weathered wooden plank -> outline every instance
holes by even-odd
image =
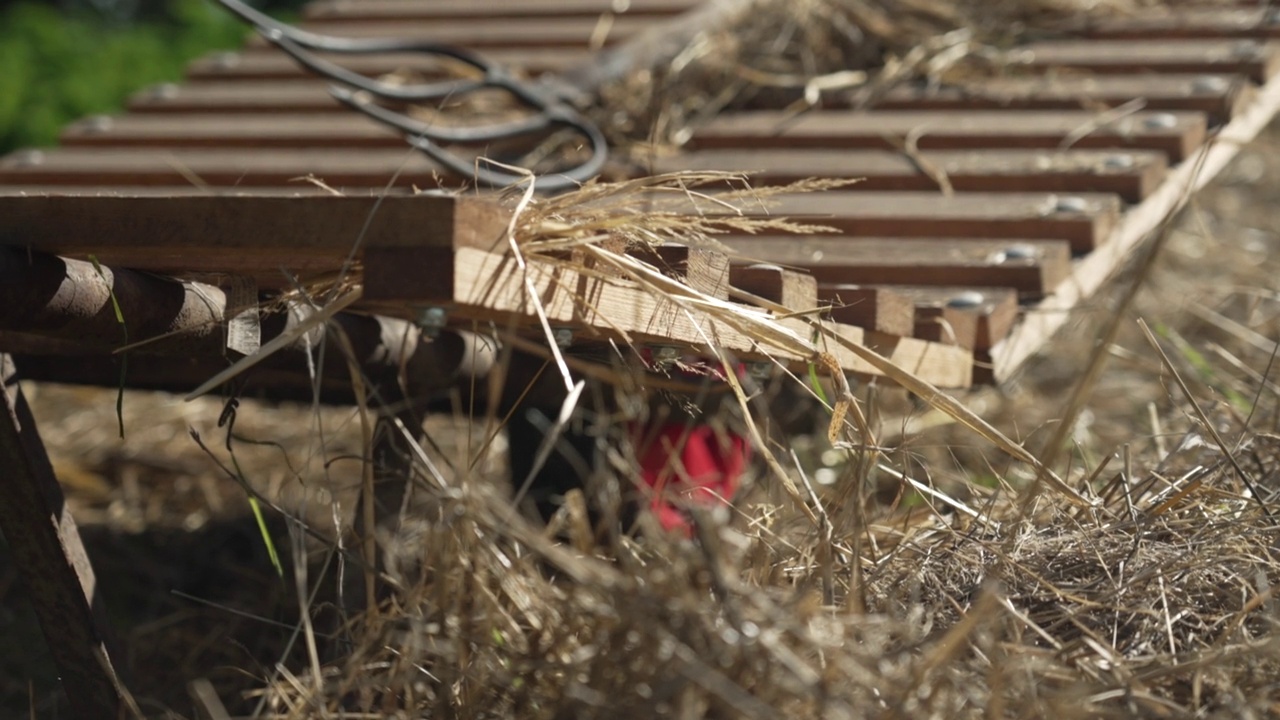
[[[1247,40],[1188,40],[1176,42],[1162,40],[1066,40],[1037,42],[1011,52],[1010,59],[1015,66],[1044,71],[1055,69],[1068,69],[1110,74],[1132,74],[1144,72],[1234,74],[1243,75],[1260,84],[1266,82],[1280,70],[1280,45],[1270,42]]]
[[[872,150],[764,149],[741,148],[721,150],[704,150],[660,159],[653,163],[653,173],[665,173],[683,170],[710,170],[749,173],[752,185],[784,185],[815,177],[858,180],[858,191],[887,191],[939,190],[943,180],[958,192],[1113,192],[1128,202],[1138,202],[1157,187],[1168,169],[1164,154],[1150,151],[1060,151],[1034,150],[929,151],[912,158],[904,153]]]
[[[1146,74],[1142,75],[1099,75],[999,78],[986,80],[965,88],[951,87],[932,89],[920,87],[905,87],[892,90],[875,106],[886,109],[974,110],[992,108],[1023,109],[1096,109],[1100,106],[1114,107],[1142,98],[1147,109],[1203,112],[1208,115],[1211,124],[1219,124],[1227,120],[1248,104],[1254,89],[1245,77],[1234,75],[1218,75]],[[840,97],[832,97],[829,102],[839,105]]]
[[[129,712],[115,668],[116,656],[101,595],[94,573],[16,377],[16,369],[10,355],[0,353],[0,459],[6,476],[0,484],[0,525],[14,563],[26,587],[74,715],[85,720],[115,720]]]
[[[575,326],[583,339],[614,339],[636,343],[679,344],[710,352],[709,343],[735,352],[747,359],[772,356],[784,362],[802,362],[806,357],[748,336],[738,328],[698,311],[686,311],[671,299],[658,297],[632,282],[616,278],[584,275],[572,266],[550,266],[539,263],[531,266],[529,276],[549,323]],[[538,323],[524,284],[524,275],[510,257],[464,247],[452,252],[446,250],[372,247],[365,254],[365,298],[368,308],[391,314],[405,314],[409,308],[435,305],[447,308],[450,318],[517,323],[531,329]],[[860,328],[836,324],[832,326],[850,342],[871,344],[899,364],[943,387],[968,387],[972,376],[972,356],[962,348],[881,334],[869,336]],[[878,374],[875,368],[846,348],[832,342],[823,346],[845,370],[866,374]],[[807,332],[794,335],[807,343]],[[412,275],[417,282],[403,281]]]
[[[348,255],[363,245],[433,247],[493,247],[504,234],[508,213],[481,199],[432,196],[343,197],[329,196],[268,197],[247,195],[201,196],[22,196],[11,191],[0,195],[0,244],[77,258],[93,252],[101,262],[160,272],[220,271],[253,276],[275,267],[275,278],[262,278],[276,287],[288,282],[282,271],[331,271],[341,267]]]
[[[969,287],[928,287],[895,285],[890,287],[915,303],[915,337],[928,341],[953,343],[965,348],[984,353],[1007,334],[1017,319],[1019,310],[1018,294],[1009,288]]]
[[[653,265],[665,274],[680,280],[694,289],[713,297],[727,300],[729,285],[729,258],[722,253],[711,250],[680,245],[665,245],[654,248],[633,250],[631,254]]]
[[[605,27],[596,17],[532,17],[513,22],[503,18],[411,21],[353,22],[341,21],[298,24],[301,29],[340,37],[412,39],[479,50],[491,48],[568,47],[587,48],[600,41],[607,45],[615,43],[653,24],[652,18],[617,16]],[[270,44],[263,36],[252,36],[247,47],[264,47]]]
[[[817,282],[811,274],[792,271],[775,265],[757,263],[748,265],[736,264],[730,267],[730,283],[733,288],[741,290],[797,312],[810,311],[817,307]]]
[[[246,82],[231,82],[223,81],[181,85],[168,83],[152,86],[131,96],[127,103],[128,110],[137,113],[194,113],[207,112],[230,113],[351,113],[350,109],[342,105],[332,97],[325,82],[318,79],[308,78],[300,80],[269,80]]]
[[[889,335],[908,337],[912,336],[915,322],[915,308],[912,300],[891,288],[863,286],[851,284],[818,285],[818,301],[829,304],[827,312],[832,320]]]
[[[315,76],[286,54],[272,47],[255,47],[236,52],[222,51],[208,54],[192,62],[186,69],[187,82],[195,83],[214,81],[243,81],[293,79]],[[450,74],[447,60],[421,53],[387,53],[352,55],[317,53],[320,58],[337,64],[359,74],[375,77],[401,72],[425,79],[436,79]],[[591,52],[586,48],[488,48],[483,56],[491,61],[534,75],[556,71],[585,60]],[[456,70],[466,70],[455,65]]]
[[[1176,8],[1153,8],[1141,13],[1121,18],[1100,18],[1084,21],[1074,31],[1086,36],[1122,39],[1255,38],[1280,38],[1280,18],[1268,3],[1252,3],[1247,7],[1214,5]]]
[[[275,187],[297,183],[300,178],[313,175],[335,188],[383,188],[394,178],[398,187],[435,188],[446,171],[417,150],[405,145],[398,149],[335,150],[318,152],[302,149],[259,150],[171,149],[162,148],[150,149],[81,147],[57,148],[30,154],[0,158],[0,183],[15,185],[36,184],[56,184],[72,186],[173,185],[185,181],[215,187]]]
[[[336,148],[351,149],[380,148],[404,149],[408,147],[401,134],[359,113],[296,114],[166,114],[129,114],[113,116],[102,115],[86,118],[68,125],[60,135],[60,145],[70,147],[264,148],[268,149],[315,148],[329,152]]]
[[[303,10],[303,18],[312,25],[328,22],[487,19],[501,18],[511,20],[547,17],[597,17],[603,15],[643,16],[653,18],[680,13],[694,7],[699,0],[628,0],[624,3],[607,0],[505,0],[501,2],[473,2],[466,0],[436,0],[432,2],[417,0],[322,0],[307,5]]]
[[[1119,216],[1120,201],[1115,195],[1083,193],[1070,195],[1027,193],[1016,194],[960,193],[950,196],[934,193],[831,191],[778,196],[762,202],[769,215],[785,217],[831,228],[855,237],[1011,238],[1061,239],[1069,241],[1074,252],[1087,252],[1103,243]],[[706,201],[696,204],[697,210],[711,215],[723,210]]]
[[[688,146],[692,149],[758,148],[899,149],[906,138],[913,137],[920,150],[1007,149],[1056,149],[1072,138],[1072,147],[1086,149],[1140,149],[1164,152],[1174,164],[1202,145],[1206,137],[1206,118],[1202,113],[1178,112],[1136,112],[1106,122],[1100,113],[1084,111],[853,111],[825,110],[797,115],[778,111],[749,111],[724,114],[696,132]]]
[[[1023,299],[1040,298],[1052,292],[1071,272],[1069,245],[1064,241],[1013,239],[863,238],[817,235],[813,236],[775,236],[728,238],[724,242],[744,259],[803,269],[822,283],[857,283],[865,285],[891,285],[939,287],[962,286],[1005,287],[1015,289]]]

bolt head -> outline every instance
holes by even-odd
[[[1037,257],[1037,251],[1035,247],[1027,244],[1016,244],[1002,250],[1003,260],[1022,260],[1033,259]]]
[[[1083,198],[1075,196],[1059,197],[1054,204],[1054,211],[1060,213],[1084,213],[1088,211],[1089,205],[1087,201]]]
[[[983,295],[976,291],[964,291],[957,294],[948,300],[946,304],[948,308],[963,309],[969,309],[981,306],[985,299]]]
[[[1144,127],[1151,130],[1163,130],[1172,129],[1176,127],[1178,123],[1177,117],[1170,113],[1157,113],[1146,118],[1143,122]]]

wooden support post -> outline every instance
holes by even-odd
[[[0,527],[27,588],[74,715],[85,720],[117,720],[126,708],[121,684],[114,668],[105,614],[94,574],[38,433],[32,415],[18,385],[15,366],[8,355],[0,354],[0,379],[4,413],[0,417]]]

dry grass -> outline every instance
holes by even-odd
[[[286,581],[275,579],[251,531],[232,542],[188,531],[212,528],[243,514],[242,497],[184,437],[192,423],[214,439],[220,404],[182,405],[154,396],[130,396],[128,426],[148,428],[117,444],[110,397],[41,387],[32,400],[84,524],[106,529],[97,562],[104,587],[127,612],[129,660],[144,709],[157,717],[191,714],[180,689],[191,678],[212,674],[234,711],[286,718],[443,717],[1265,717],[1277,714],[1276,525],[1266,513],[1280,490],[1277,394],[1269,362],[1280,327],[1275,260],[1280,231],[1256,191],[1280,175],[1280,156],[1263,141],[1185,216],[1133,313],[1160,327],[1166,363],[1135,328],[1106,350],[1114,356],[1071,434],[1072,452],[1054,471],[1088,502],[1082,507],[1049,493],[1022,507],[1018,495],[1036,470],[1023,445],[1038,449],[1086,355],[1083,342],[1111,299],[1105,297],[1013,386],[965,398],[978,413],[959,410],[942,395],[923,393],[932,406],[913,410],[897,389],[828,385],[839,411],[810,400],[812,433],[788,438],[763,403],[739,401],[736,422],[753,421],[772,457],[732,512],[701,514],[691,539],[661,534],[649,523],[640,538],[610,532],[593,538],[575,500],[544,531],[513,509],[502,484],[501,443],[486,444],[486,430],[433,419],[414,477],[420,507],[384,545],[387,592],[375,610],[347,616],[339,612],[334,546],[300,541],[296,523],[274,528],[288,557]],[[365,440],[353,411],[273,410],[245,402],[238,430],[287,448],[235,446],[258,488],[293,495],[280,504],[319,526],[343,523],[359,478]],[[557,262],[563,250],[590,252],[641,279],[649,277],[604,246],[607,239],[646,244],[693,232],[712,244],[716,229],[652,211],[625,213],[603,184],[567,200],[525,205],[514,244],[534,262]],[[878,62],[934,71],[949,45],[928,45],[952,26],[1006,28],[1017,12],[1078,10],[1077,3],[957,5],[940,15],[925,4],[848,3],[840,7],[887,12],[898,30],[881,29]],[[634,448],[619,436],[587,500],[616,498],[635,483]],[[644,404],[596,401],[619,392],[612,383],[589,386],[580,409],[599,427],[644,419]],[[902,418],[941,419],[920,432],[899,433]],[[135,532],[181,549],[141,548],[127,540]],[[1220,451],[1191,403],[1198,405],[1230,448]],[[787,28],[790,36],[846,27],[828,16],[823,26]],[[10,685],[6,707],[25,708],[25,688]],[[695,120],[678,107],[666,126],[677,131]],[[47,677],[32,706],[48,715]],[[761,65],[754,70],[781,78],[793,68]],[[807,73],[821,71],[820,59],[800,59]],[[910,47],[937,48],[909,63]],[[190,577],[162,569],[182,560]]]
[[[626,76],[601,89],[607,111],[599,116],[612,139],[638,162],[687,142],[695,129],[730,107],[785,107],[798,114],[836,98],[841,105],[870,108],[890,89],[907,84],[941,85],[975,83],[996,75],[1021,74],[1016,54],[1005,52],[1016,44],[1040,38],[1067,35],[1084,20],[1129,15],[1155,7],[1181,4],[1179,0],[836,0],[750,0],[721,27],[700,34],[669,63]]]

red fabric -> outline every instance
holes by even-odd
[[[689,519],[683,509],[692,506],[710,507],[731,502],[738,489],[742,474],[749,460],[750,447],[745,438],[735,434],[719,434],[707,425],[688,426],[682,423],[668,423],[661,428],[648,446],[642,450],[641,465],[642,476],[651,493],[649,507],[665,530],[691,533]]]

